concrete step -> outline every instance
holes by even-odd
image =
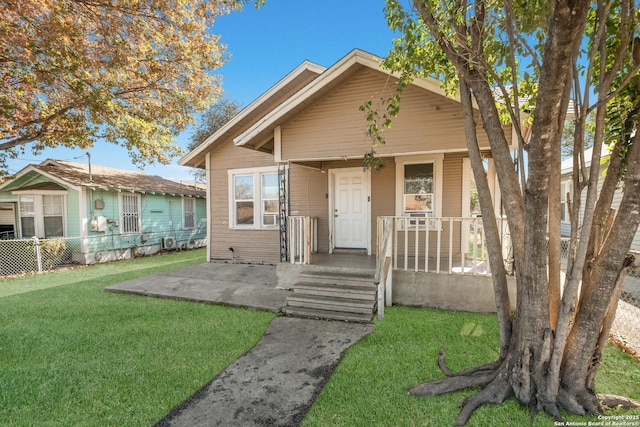
[[[306,282],[330,284],[337,284],[353,286],[369,287],[373,287],[373,274],[338,271],[308,271],[299,273],[298,281],[302,282]]]
[[[358,323],[370,323],[373,317],[373,314],[349,313],[334,311],[305,308],[286,306],[283,310],[284,314],[293,317],[300,317],[313,319],[336,320]]]
[[[350,313],[372,314],[375,309],[376,301],[367,301],[359,299],[313,295],[295,293],[287,298],[287,306],[300,307]]]
[[[293,294],[299,293],[309,295],[313,295],[331,297],[337,297],[353,299],[358,299],[368,301],[375,301],[377,288],[373,286],[369,287],[358,286],[337,284],[331,284],[304,282],[296,284],[293,288]]]

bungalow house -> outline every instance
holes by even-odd
[[[387,286],[387,303],[432,304],[435,290],[423,284],[429,281],[454,289],[465,276],[473,288],[479,281],[489,283],[483,249],[481,218],[471,216],[471,194],[474,188],[465,139],[462,110],[459,101],[446,96],[437,80],[419,77],[403,91],[400,113],[383,133],[387,143],[375,149],[385,166],[378,172],[363,167],[363,157],[372,147],[366,132],[368,122],[359,107],[369,100],[373,102],[395,93],[397,77],[380,67],[380,58],[356,49],[328,68],[305,61],[244,109],[197,148],[181,159],[179,164],[205,169],[208,183],[208,256],[209,260],[277,264],[280,286],[289,288],[303,280],[302,276],[322,264],[357,266],[373,273],[378,255],[388,253],[393,277],[393,290]],[[488,144],[478,115],[477,120],[481,147],[487,158],[487,172],[498,203],[499,194]],[[484,284],[466,298],[470,309],[486,310],[476,303],[478,294],[487,293]],[[415,289],[422,288],[425,293],[421,297]]]
[[[0,226],[5,233],[4,238],[29,239],[36,237],[40,239],[61,239],[65,241],[66,252],[73,263],[89,264],[155,253],[162,249],[174,249],[182,247],[200,247],[206,245],[206,191],[201,188],[137,172],[59,160],[46,160],[40,164],[27,166],[19,172],[14,179],[0,185]],[[10,241],[0,239],[0,244],[9,245]]]

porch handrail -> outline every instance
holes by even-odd
[[[311,264],[311,254],[317,251],[317,218],[306,216],[287,216],[287,232],[288,236],[287,243],[287,251],[289,258],[289,262],[293,264]]]
[[[392,271],[391,267],[392,253],[392,247],[391,232],[393,228],[393,222],[387,218],[382,217],[378,217],[378,236],[382,235],[381,242],[377,249],[378,250],[376,264],[376,268],[374,276],[374,284],[377,288],[377,302],[378,320],[384,320],[384,312],[385,300],[390,306],[391,298],[385,298],[386,292],[391,290],[392,282]]]

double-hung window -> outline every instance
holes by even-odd
[[[443,154],[419,155],[396,158],[396,215],[404,217],[425,218],[442,217],[442,187],[443,181],[442,174]],[[415,225],[425,224],[424,220],[416,220]]]
[[[131,234],[140,233],[141,229],[141,211],[140,194],[122,194],[120,199],[121,207],[121,223],[120,230],[121,234]]]
[[[43,211],[43,219],[44,233],[45,237],[57,237],[64,236],[63,198],[62,196],[52,195],[42,195]]]
[[[27,238],[31,237],[36,236],[35,203],[34,196],[20,196],[19,201],[20,205],[20,209],[21,233],[23,238]]]
[[[38,195],[19,195],[19,205],[21,232],[22,237],[26,238],[35,236],[43,238],[61,237],[65,236],[65,221],[64,219],[65,199],[63,195],[55,194],[42,194]]]
[[[434,170],[433,163],[420,163],[418,164],[408,164],[404,165],[403,189],[403,215],[414,217],[426,217],[433,216],[434,200]]]
[[[279,185],[277,169],[272,168],[261,168],[248,170],[229,170],[230,222],[230,228],[272,228],[278,226],[279,207]]]
[[[193,229],[195,226],[195,199],[190,197],[189,198],[185,197],[183,200],[183,229]]]

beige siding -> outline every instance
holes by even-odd
[[[444,217],[459,217],[462,213],[462,190],[463,154],[459,153],[453,154],[446,154],[443,163],[443,173],[444,177],[443,188],[443,210],[442,212]],[[460,253],[460,223],[454,225],[453,240],[453,253]]]
[[[377,238],[377,218],[381,216],[395,216],[396,186],[395,181],[396,165],[393,159],[387,159],[385,166],[380,172],[372,172],[371,180],[372,184],[371,205],[372,219],[371,224],[372,228],[371,232],[372,240],[372,253],[375,253]]]
[[[327,253],[329,249],[328,198],[328,173],[315,169],[300,166],[293,164],[290,169],[289,193],[290,211],[290,215],[298,215],[309,216],[318,218],[318,251]]]
[[[327,252],[329,248],[329,202],[328,173],[292,164],[290,175],[290,184],[289,191],[291,214],[296,215],[313,216],[318,218],[318,248],[320,252]],[[371,252],[375,251],[377,235],[376,220],[379,216],[396,216],[396,184],[395,180],[396,166],[394,159],[386,159],[384,168],[379,172],[371,172]],[[443,163],[443,216],[460,216],[462,207],[461,201],[462,193],[462,162],[463,154],[446,154]],[[348,161],[332,161],[323,163],[323,170],[327,171],[331,169],[362,166],[362,161],[356,160]],[[457,224],[454,233],[454,254],[460,251],[460,230]],[[436,233],[432,232],[430,240],[430,252],[435,254],[436,244]],[[442,243],[444,252],[448,252],[448,240]],[[448,236],[448,223],[443,228],[443,235]],[[413,239],[408,244],[413,245]],[[401,238],[401,246],[404,244]]]
[[[274,229],[264,230],[238,230],[229,228],[229,217],[228,170],[246,168],[270,166],[275,166],[272,156],[267,154],[243,148],[235,147],[230,142],[216,147],[211,153],[211,196],[207,203],[211,203],[210,234],[210,241],[211,259],[216,260],[231,260],[231,253],[227,248],[234,247],[236,261],[251,263],[266,263],[273,264],[279,262],[279,231]]]
[[[347,157],[360,156],[370,148],[370,140],[364,135],[367,124],[363,113],[358,108],[369,98],[377,100],[385,87],[385,96],[391,95],[395,80],[373,70],[365,69],[341,85],[327,96],[312,104],[294,119],[282,126],[282,159],[333,159]],[[461,108],[459,103],[417,87],[409,86],[402,95],[400,114],[393,121],[392,128],[383,132],[388,144],[377,148],[379,155],[419,152],[465,150],[466,146]],[[479,136],[483,138],[484,133],[479,131]]]

